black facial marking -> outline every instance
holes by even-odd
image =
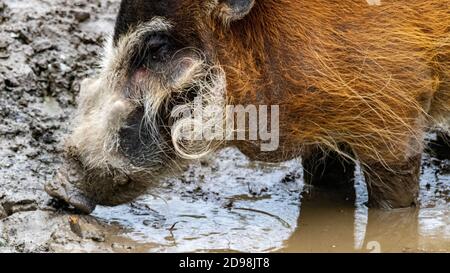
[[[201,52],[205,52],[204,42],[202,42],[198,22],[200,17],[198,11],[200,1],[172,0],[122,0],[120,10],[116,21],[114,37],[114,44],[116,47],[118,41],[132,30],[136,29],[139,25],[150,22],[156,18],[167,22],[171,26],[170,29],[165,29],[150,31],[143,36],[136,47],[131,54],[130,66],[128,71],[131,76],[136,70],[145,67],[153,72],[164,73],[166,62],[171,60],[180,51],[185,48],[194,48]]]
[[[159,165],[157,160],[161,160],[160,156],[162,156],[160,146],[161,144],[154,141],[151,131],[146,128],[143,122],[144,110],[141,106],[129,115],[125,126],[120,129],[119,134],[119,143],[121,152],[127,157],[134,166],[146,168],[147,167],[154,167]]]
[[[177,96],[173,96],[167,103],[167,107],[162,107],[155,116],[156,123],[150,125],[157,130],[157,132],[150,130],[144,119],[144,107],[137,107],[128,117],[124,125],[119,131],[119,144],[120,150],[125,157],[127,157],[134,166],[146,168],[153,167],[158,167],[161,160],[166,162],[168,158],[175,158],[175,152],[171,144],[171,127],[174,121],[171,116],[171,111],[175,106],[184,104],[193,101],[197,94],[197,86],[191,86]],[[159,139],[154,139],[156,135]]]
[[[140,23],[146,22],[157,16],[165,18],[171,17],[175,12],[179,6],[180,0],[122,0],[116,22],[114,34],[114,43],[116,43],[121,36]]]

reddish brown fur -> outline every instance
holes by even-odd
[[[359,159],[365,162],[384,162],[386,167],[392,162],[409,158],[421,153],[423,129],[447,120],[450,104],[450,0],[440,0],[382,1],[382,6],[370,6],[363,0],[280,0],[265,0],[256,2],[252,12],[242,20],[236,22],[226,29],[216,26],[218,57],[227,74],[228,95],[235,104],[280,104],[281,114],[280,127],[282,148],[279,153],[260,154],[256,146],[246,143],[237,144],[253,158],[272,160],[282,160],[300,155],[303,147],[315,143],[325,148],[337,149],[339,143],[348,143]]]

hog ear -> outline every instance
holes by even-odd
[[[255,0],[220,0],[218,7],[218,16],[221,17],[224,22],[227,23],[234,21],[239,20],[245,17],[251,10],[255,3]]]

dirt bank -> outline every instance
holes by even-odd
[[[0,117],[2,121],[0,125],[0,218],[15,215],[5,222],[12,221],[28,210],[26,220],[31,222],[34,215],[41,220],[45,217],[52,217],[48,204],[49,200],[43,189],[43,183],[52,177],[54,171],[60,163],[58,155],[61,149],[60,141],[68,125],[69,117],[75,107],[75,98],[79,88],[79,81],[93,72],[103,39],[111,29],[117,7],[117,1],[56,1],[34,0],[28,1],[9,0],[0,2]]]
[[[0,252],[106,251],[110,252],[165,251],[368,251],[379,246],[382,251],[450,251],[450,211],[449,207],[450,163],[448,156],[426,155],[424,159],[420,209],[397,212],[368,212],[364,205],[366,197],[362,180],[358,175],[357,187],[358,195],[357,207],[342,200],[326,201],[334,199],[303,186],[301,168],[297,160],[275,165],[250,162],[236,150],[228,149],[200,162],[195,162],[181,177],[164,180],[160,186],[133,203],[113,208],[98,207],[92,216],[78,216],[52,202],[43,190],[43,183],[50,179],[60,163],[61,139],[69,126],[70,116],[74,109],[80,80],[94,73],[104,37],[111,31],[119,0],[82,0],[74,1],[52,0],[0,0],[0,119],[0,248]],[[306,196],[315,195],[314,199],[301,197]],[[435,149],[443,152],[442,146]]]

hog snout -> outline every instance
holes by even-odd
[[[58,171],[52,180],[45,185],[46,192],[51,196],[67,203],[83,213],[89,214],[94,210],[97,205],[113,206],[129,202],[144,192],[146,188],[141,179],[137,177],[137,173],[130,175],[120,170],[111,169],[107,170],[85,169],[79,161],[73,157],[67,156],[62,166]]]
[[[127,118],[136,106],[125,99],[119,94],[110,91],[104,83],[104,79],[98,78],[83,81],[80,92],[79,105],[70,135],[65,139],[65,152],[63,156],[64,162],[52,181],[46,184],[45,189],[50,196],[66,202],[82,212],[91,213],[97,204],[104,205],[117,205],[131,201],[144,191],[146,187],[139,176],[142,170],[134,167],[120,151],[119,131],[125,126]]]
[[[53,179],[45,185],[45,190],[50,196],[60,200],[64,201],[84,213],[89,214],[94,210],[96,206],[96,202],[90,198],[77,187],[77,184],[81,185],[84,178],[83,171],[81,165],[77,162],[72,159],[70,160],[66,160],[63,165],[58,171]]]

